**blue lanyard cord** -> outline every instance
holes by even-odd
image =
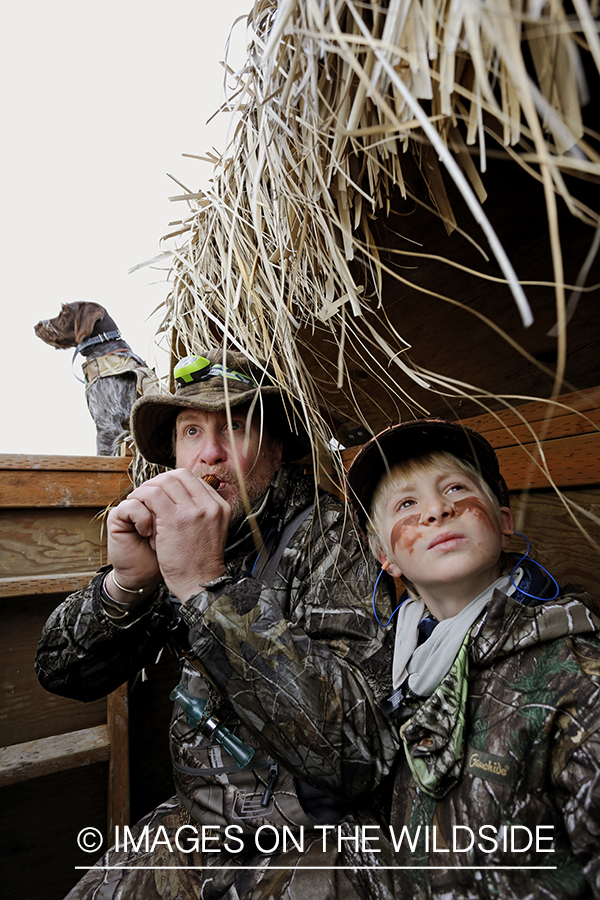
[[[515,583],[513,576],[516,570],[523,561],[528,558],[530,546],[529,540],[522,533],[514,532],[514,534],[520,536],[526,541],[527,545],[526,553],[517,561],[510,574],[510,580],[514,587],[521,593],[534,599],[543,600],[537,595],[529,593]],[[374,587],[372,597],[372,605],[375,618],[379,625],[383,627],[388,627],[397,611],[409,597],[404,597],[393,612],[385,626],[379,619],[375,605],[375,594],[382,575],[385,570],[382,568],[377,577]],[[556,599],[560,592],[560,588],[556,580],[548,570],[535,560],[530,558],[529,561],[537,566],[547,574],[556,587],[556,591],[553,596],[546,599],[551,600]]]
[[[398,610],[408,598],[408,596],[404,597],[392,613],[388,621],[385,625],[380,621],[376,611],[375,602],[375,595],[378,584],[382,575],[385,570],[382,568],[379,573],[374,586],[372,597],[372,605],[375,618],[379,625],[383,627],[388,627],[390,624],[395,614]]]
[[[521,593],[534,599],[543,600],[545,599],[540,597],[537,595],[529,593],[518,586],[514,581],[513,576],[516,570],[523,561],[529,557],[530,544],[529,540],[522,534],[515,531],[514,534],[523,538],[526,542],[527,546],[526,553],[517,561],[510,574],[510,580],[514,587]],[[556,587],[556,593],[551,597],[546,599],[553,600],[557,598],[560,592],[560,588],[556,580],[548,570],[535,560],[530,557],[529,561],[534,564],[549,576]]]

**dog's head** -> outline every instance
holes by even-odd
[[[76,346],[87,337],[92,335],[96,324],[108,316],[106,309],[102,306],[94,302],[78,301],[62,304],[61,312],[53,319],[42,320],[34,326],[35,335],[48,344],[58,349],[64,349]]]

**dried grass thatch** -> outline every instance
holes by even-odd
[[[484,212],[486,160],[492,152],[509,157],[543,184],[553,273],[559,356],[554,392],[560,391],[565,355],[566,317],[562,253],[557,224],[557,197],[562,198],[572,215],[598,230],[600,216],[570,191],[564,173],[600,180],[600,155],[597,136],[585,132],[580,109],[587,101],[585,68],[599,73],[598,1],[575,0],[570,14],[560,0],[281,0],[258,0],[248,17],[248,57],[229,106],[240,115],[233,139],[222,158],[215,158],[212,185],[208,192],[185,192],[176,199],[189,202],[190,213],[172,235],[177,249],[170,250],[173,288],[167,300],[164,325],[178,355],[225,343],[274,364],[282,389],[294,396],[317,444],[329,444],[331,394],[324,395],[322,383],[332,375],[359,423],[371,428],[345,363],[350,346],[390,397],[391,419],[401,405],[414,415],[426,411],[410,397],[414,385],[458,397],[478,393],[467,385],[416,368],[407,356],[408,345],[385,315],[384,279],[404,277],[385,263],[375,235],[376,222],[417,194],[405,173],[418,171],[426,184],[431,206],[450,232],[459,226],[445,186],[453,181],[481,230],[468,237],[499,262],[507,296],[526,325],[532,319],[527,297]]]

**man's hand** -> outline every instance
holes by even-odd
[[[140,588],[147,588],[149,593],[161,582],[161,575],[153,540],[153,526],[152,513],[138,500],[133,500],[129,497],[110,511],[107,521],[107,539],[108,553],[117,581],[124,587],[134,591]],[[122,602],[132,602],[136,595],[119,590],[110,576],[106,587],[111,597]]]
[[[225,573],[224,551],[231,515],[231,507],[217,492],[187,469],[177,469],[159,475],[137,488],[108,516],[108,552],[119,584],[132,589],[152,583],[155,587],[161,577],[171,592],[183,602],[199,592],[202,585]]]

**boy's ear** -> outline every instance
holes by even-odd
[[[402,574],[400,569],[395,563],[388,559],[382,548],[377,555],[377,557],[381,564],[384,571],[387,571],[392,577],[396,578],[400,578]]]
[[[509,542],[514,532],[514,520],[510,508],[506,507],[500,507],[501,517],[501,525],[502,547],[505,551],[508,546]]]

